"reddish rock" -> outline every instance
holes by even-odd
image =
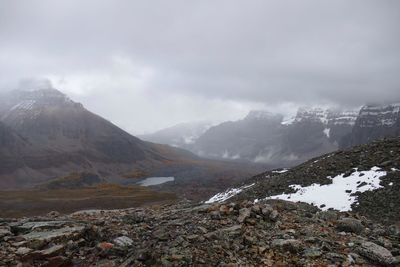
[[[108,250],[113,248],[115,246],[111,243],[107,242],[103,242],[99,243],[97,247],[101,249],[102,250]]]

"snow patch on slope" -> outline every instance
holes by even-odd
[[[227,191],[220,193],[217,194],[210,198],[210,199],[204,202],[207,204],[209,204],[219,202],[223,202],[231,198],[241,192],[245,189],[249,188],[253,186],[254,186],[254,182],[253,184],[247,185],[237,188],[228,189]]]
[[[14,110],[32,110],[34,105],[37,102],[34,100],[27,100],[23,101],[17,104],[10,109],[11,111]]]
[[[326,128],[323,130],[324,134],[328,137],[326,138],[330,138],[330,128]]]
[[[357,197],[352,195],[353,193],[371,191],[381,188],[380,183],[380,178],[386,176],[387,172],[382,170],[378,167],[373,167],[368,171],[357,171],[357,168],[349,177],[344,177],[345,174],[341,174],[333,178],[327,177],[332,180],[332,184],[325,185],[315,184],[305,187],[300,186],[302,185],[291,185],[290,187],[296,191],[296,193],[278,195],[267,197],[267,199],[278,199],[296,202],[304,202],[315,205],[323,210],[327,210],[331,208],[341,211],[351,211],[351,204],[357,204]]]
[[[290,125],[294,123],[296,119],[295,117],[290,117],[292,118],[285,119],[285,120],[280,123],[283,125]]]

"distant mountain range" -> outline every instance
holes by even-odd
[[[181,124],[150,135],[140,136],[144,141],[127,133],[110,122],[89,111],[81,104],[75,102],[56,89],[45,87],[11,91],[0,96],[0,186],[5,189],[42,186],[56,179],[62,179],[64,185],[68,181],[68,177],[74,177],[73,185],[80,184],[75,180],[79,173],[85,174],[80,178],[85,185],[89,177],[97,177],[95,181],[125,184],[137,183],[139,179],[155,176],[172,176],[176,178],[174,185],[178,184],[193,189],[194,184],[210,188],[214,191],[228,185],[232,180],[239,179],[267,168],[289,166],[297,164],[319,155],[388,136],[396,136],[400,134],[400,104],[386,105],[366,105],[359,111],[332,110],[317,108],[300,108],[294,118],[286,119],[281,115],[263,111],[252,111],[242,120],[222,123],[214,126],[207,122]],[[163,143],[168,145],[155,144],[147,141]]]
[[[192,138],[190,143],[182,145],[176,144],[176,146],[183,147],[198,155],[213,159],[265,163],[281,166],[293,166],[316,156],[386,137],[396,136],[400,134],[399,104],[391,105],[367,105],[358,110],[349,110],[314,108],[300,108],[293,118],[286,119],[280,114],[276,114],[265,111],[252,111],[242,120],[227,122],[211,127],[196,138]],[[169,136],[182,136],[178,131],[174,131],[174,128],[169,128]],[[168,144],[174,143],[171,139],[167,138],[158,141]],[[149,137],[143,136],[144,140]]]
[[[211,186],[214,178],[219,178],[218,182],[222,184],[221,177],[238,177],[244,173],[235,175],[237,167],[232,164],[220,163],[204,160],[189,152],[178,148],[142,141],[119,128],[110,122],[87,110],[82,104],[74,102],[64,94],[54,88],[26,88],[26,90],[10,91],[0,97],[0,188],[7,189],[40,186],[55,179],[63,178],[65,184],[65,177],[75,177],[77,173],[85,173],[82,182],[86,181],[86,176],[94,174],[101,181],[125,184],[136,183],[137,179],[154,176],[174,176],[176,183],[192,183],[198,179],[203,182],[210,181]],[[73,184],[78,184],[75,179]]]

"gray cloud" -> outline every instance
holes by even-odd
[[[358,106],[367,102],[400,101],[399,87],[400,75],[400,2],[395,0],[350,0],[322,1],[318,0],[232,1],[131,1],[73,0],[63,1],[41,0],[23,1],[5,0],[0,2],[0,87],[12,87],[22,77],[47,77],[75,99],[132,132],[149,131],[183,121],[200,119],[232,119],[242,116],[251,108],[266,108],[283,110],[293,106],[311,104]]]

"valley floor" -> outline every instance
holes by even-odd
[[[297,204],[284,201],[268,200],[256,204],[248,201],[225,204],[200,204],[182,203],[169,205],[108,211],[83,211],[64,216],[54,212],[42,217],[34,217],[27,219],[0,219],[0,266],[241,266],[394,266],[398,263],[400,252],[400,229],[395,226],[384,226],[350,213],[333,211],[321,211],[309,204]]]
[[[123,186],[111,184],[102,184],[91,187],[86,187],[70,189],[27,190],[9,191],[0,191],[0,217],[16,217],[44,215],[51,211],[56,210],[61,213],[70,213],[78,210],[87,209],[120,209],[158,203],[170,203],[176,201],[176,196],[172,193],[157,192],[147,188],[139,186]]]

